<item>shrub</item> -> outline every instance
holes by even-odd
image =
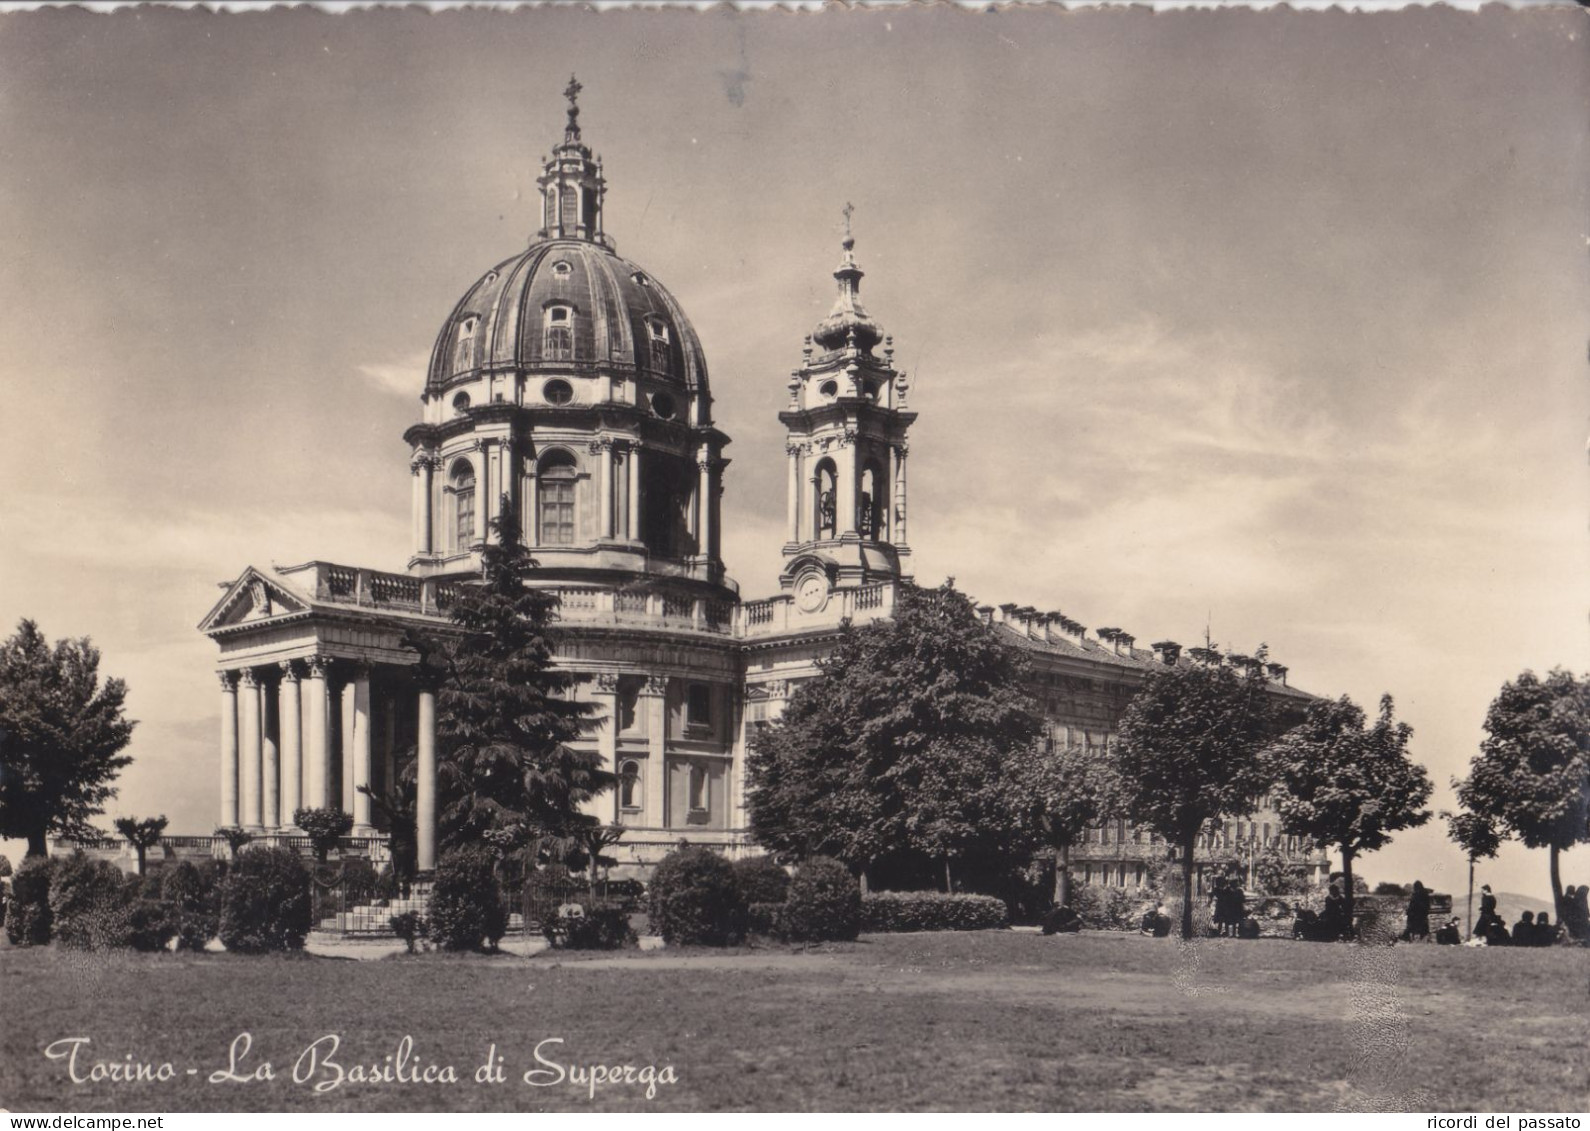
[[[414,911],[407,911],[389,918],[389,926],[396,935],[405,942],[408,954],[416,953],[416,941],[425,935],[428,927],[427,921]]]
[[[567,907],[543,923],[543,932],[554,947],[579,950],[605,950],[618,949],[636,943],[636,935],[630,926],[627,912],[617,904],[592,903],[569,905],[579,910],[579,914],[569,914]]]
[[[508,917],[491,855],[479,849],[463,848],[448,852],[438,864],[429,910],[430,937],[439,947],[449,950],[480,949],[484,943],[493,949],[506,931]]]
[[[304,832],[310,841],[316,861],[321,864],[325,863],[330,852],[339,847],[342,838],[352,830],[353,818],[336,807],[319,808],[299,808],[294,811],[293,823]]]
[[[861,928],[866,932],[882,932],[1001,929],[1007,925],[1008,914],[1005,902],[990,896],[963,894],[948,895],[934,892],[880,892],[863,897],[861,904]]]
[[[27,857],[12,875],[5,927],[8,939],[14,945],[45,945],[51,940],[52,922],[49,898],[52,877],[57,868],[57,862],[45,857]]]
[[[297,853],[290,848],[261,846],[243,850],[221,889],[219,935],[227,949],[244,953],[261,953],[301,948],[311,926],[311,876]]]
[[[790,885],[790,874],[769,855],[760,855],[738,859],[732,862],[732,867],[746,905],[761,904],[782,904],[786,899]]]
[[[861,924],[861,897],[856,880],[844,863],[825,857],[816,857],[802,863],[791,881],[779,924],[781,936],[796,941],[854,940],[859,933]],[[995,900],[1001,907],[1001,926],[1004,918],[1003,902]]]
[[[212,864],[200,867],[184,860],[166,874],[162,888],[162,895],[169,908],[179,949],[202,951],[219,929],[219,910],[218,869]]]
[[[771,936],[781,935],[782,930],[781,920],[784,910],[784,903],[762,902],[747,903],[745,919],[745,929],[748,934]]]
[[[1145,903],[1153,897],[1146,893],[1134,893],[1125,888],[1083,883],[1072,886],[1071,905],[1078,915],[1084,927],[1093,930],[1135,931],[1140,927]],[[1179,909],[1172,915],[1168,905],[1178,901],[1170,900],[1167,904],[1167,912],[1175,922],[1179,922]]]
[[[130,947],[134,930],[132,908],[140,882],[135,876],[132,882],[112,863],[91,858],[79,851],[61,863],[51,880],[49,898],[53,938],[63,945],[89,949],[112,949]]]
[[[649,889],[650,926],[670,944],[725,946],[743,935],[745,906],[734,869],[724,857],[705,848],[687,847],[669,854],[658,864]]]
[[[136,950],[146,952],[163,951],[177,934],[177,919],[172,906],[164,901],[140,898],[129,902],[130,928],[128,942]]]

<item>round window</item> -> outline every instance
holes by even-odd
[[[470,396],[466,393],[460,392],[455,397],[452,402],[452,406],[455,413],[460,414],[467,412],[471,404]]]
[[[833,397],[837,395],[838,389],[837,381],[829,380],[822,383],[819,387],[820,394],[826,397]]]
[[[573,390],[568,382],[556,379],[546,382],[543,388],[543,396],[546,402],[553,405],[567,405],[573,400]]]
[[[674,419],[676,408],[673,398],[668,393],[657,393],[652,395],[651,400],[652,409],[656,416],[663,419]]]
[[[570,274],[572,269],[570,264],[566,261],[560,260],[553,263],[553,273],[559,276],[566,276]]]

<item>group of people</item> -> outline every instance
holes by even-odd
[[[1216,879],[1211,890],[1211,918],[1215,933],[1219,937],[1257,938],[1259,934],[1258,922],[1248,916],[1246,908],[1246,895],[1242,886],[1234,877],[1224,876]]]
[[[1510,931],[1497,911],[1497,901],[1488,884],[1482,887],[1480,915],[1475,924],[1471,945],[1510,946],[1551,946],[1566,938],[1582,945],[1590,945],[1590,886],[1569,887],[1564,893],[1564,912],[1561,923],[1553,923],[1549,913],[1524,911]]]

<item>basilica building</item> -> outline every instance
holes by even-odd
[[[626,831],[615,850],[624,871],[641,872],[684,839],[737,854],[754,850],[746,813],[746,751],[757,726],[777,717],[794,686],[811,676],[843,627],[890,616],[899,586],[913,577],[908,532],[909,380],[895,365],[892,340],[864,307],[853,239],[842,241],[833,311],[809,332],[776,410],[785,431],[787,474],[784,563],[772,595],[744,600],[720,557],[728,437],[714,418],[705,351],[679,302],[649,270],[620,256],[606,228],[604,167],[584,142],[572,80],[565,129],[538,177],[540,226],[528,245],[483,272],[442,321],[421,393],[419,419],[405,432],[412,489],[412,554],[402,570],[323,562],[243,569],[199,627],[219,648],[219,825],[247,829],[257,841],[302,843],[291,817],[298,807],[339,806],[354,817],[353,850],[384,858],[385,835],[362,785],[381,793],[415,757],[420,869],[435,866],[437,726],[434,690],[415,680],[418,656],[403,643],[410,629],[446,629],[450,600],[480,569],[482,549],[502,499],[509,500],[537,564],[533,583],[559,596],[559,665],[580,679],[578,695],[599,709],[587,741],[620,784],[590,804],[595,816]],[[1089,629],[1059,612],[1006,605],[980,609],[985,619],[1032,658],[1032,693],[1046,713],[1049,743],[1106,747],[1129,698],[1158,664],[1255,662],[1162,641],[1144,649],[1122,628]],[[1166,847],[1146,834],[1114,822],[1094,830],[1072,859],[1076,878],[1132,886]],[[1325,857],[1283,837],[1268,809],[1212,835],[1205,850],[1249,855],[1273,844],[1323,874]],[[1284,666],[1265,667],[1275,695],[1301,708],[1312,698],[1288,686]]]

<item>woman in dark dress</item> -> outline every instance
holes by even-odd
[[[1429,894],[1420,881],[1415,881],[1406,912],[1406,927],[1404,938],[1408,941],[1427,941],[1429,937],[1429,925],[1430,903]]]
[[[1488,937],[1490,927],[1494,924],[1505,926],[1497,913],[1497,901],[1488,884],[1482,886],[1481,908],[1479,917],[1474,926],[1474,935]]]

